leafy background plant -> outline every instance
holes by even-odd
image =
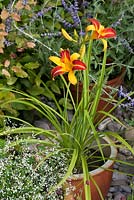
[[[52,1],[47,1],[39,0],[35,5],[35,1],[26,1],[19,0],[14,1],[1,1],[1,11],[6,10],[10,15],[5,20],[5,13],[0,21],[6,25],[5,30],[9,35],[4,36],[4,44],[5,48],[2,48],[4,53],[0,54],[0,85],[18,89],[40,98],[40,96],[45,96],[50,99],[50,96],[42,84],[42,79],[52,91],[55,92],[58,98],[63,98],[62,94],[63,86],[59,80],[54,82],[49,81],[51,78],[50,71],[51,67],[48,58],[53,51],[56,55],[61,46],[65,48],[69,48],[75,50],[79,46],[71,43],[70,44],[61,36],[61,27],[65,28],[71,34],[76,30],[80,39],[85,30],[83,27],[88,23],[87,18],[96,16],[101,19],[101,22],[105,25],[111,25],[116,29],[118,37],[109,42],[109,56],[111,60],[108,64],[107,75],[108,75],[112,72],[113,75],[117,74],[124,65],[127,70],[126,80],[133,80],[133,61],[134,63],[133,49],[134,45],[133,41],[133,10],[134,8],[132,0],[123,0],[123,3],[119,1],[104,1],[100,0],[96,1],[95,0],[87,1],[68,1],[64,0]],[[97,79],[102,65],[102,58],[101,51],[98,45],[94,48],[94,52],[97,53],[97,56],[92,55],[92,70],[90,76]],[[1,108],[1,113],[11,113],[16,115],[16,116],[24,110],[29,110],[29,107],[17,106],[11,104],[6,108]],[[3,93],[0,98],[2,102],[4,100]],[[20,9],[20,3],[23,4],[22,9]],[[17,97],[10,95],[13,99]],[[14,12],[14,16],[10,14]]]

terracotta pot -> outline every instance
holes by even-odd
[[[102,166],[90,172],[90,174],[95,182],[99,188],[103,197],[104,198],[105,198],[109,190],[112,179],[113,170],[114,158],[116,158],[117,154],[117,149],[114,147],[110,145],[106,147],[105,147],[103,151],[104,155],[107,157],[109,156],[110,159],[105,162]],[[70,192],[67,196],[66,194],[65,200],[75,200],[80,199],[77,197],[80,197],[81,200],[85,200],[84,188],[83,175],[84,174],[77,174],[75,175],[74,175],[67,181],[69,186],[70,184],[71,186],[71,188],[75,188],[74,190],[70,191]],[[87,183],[90,184],[91,194],[91,199],[94,200],[102,200],[96,187],[93,181],[92,182],[91,180]],[[104,143],[110,143],[108,138],[104,138],[103,144]]]
[[[112,89],[110,89],[110,87],[115,88],[119,88],[119,86],[123,84],[124,80],[124,77],[126,72],[125,68],[122,68],[121,73],[120,71],[120,75],[119,73],[118,76],[113,79],[108,81],[106,87],[104,88],[105,92],[103,92],[102,96],[101,94],[101,98],[98,105],[97,110],[97,111],[101,111],[102,110],[106,112],[109,112],[114,106],[114,105],[106,100],[103,99],[109,99],[109,95],[107,94],[111,94],[115,100],[117,97],[117,93],[112,93]],[[81,84],[80,82],[78,86],[71,85],[70,88],[72,95],[75,101],[77,101],[77,97],[78,98],[78,102],[80,101],[82,93],[83,86],[82,82]],[[99,121],[103,118],[104,120],[104,115],[99,113],[96,115],[95,122],[98,121]],[[94,84],[91,84],[89,87],[89,91],[93,91],[92,90],[94,86]]]

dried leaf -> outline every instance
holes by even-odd
[[[10,74],[6,69],[2,69],[2,75],[4,75],[8,78],[10,78],[11,75]]]
[[[21,1],[18,1],[15,6],[16,9],[19,10],[23,9],[24,7],[24,6]]]
[[[8,68],[10,64],[10,61],[9,60],[5,60],[4,65],[7,69]]]
[[[5,24],[1,23],[0,25],[0,29],[3,30],[5,30]]]
[[[35,43],[31,42],[27,42],[26,44],[28,48],[34,48],[36,46]]]
[[[20,15],[19,15],[16,13],[12,13],[11,15],[14,20],[17,21],[21,21]]]
[[[14,59],[18,56],[14,53],[11,53],[10,56],[11,59]]]
[[[1,19],[5,20],[6,19],[10,16],[9,12],[5,9],[3,9],[1,13]]]
[[[4,41],[5,41],[4,37],[0,37],[0,48],[2,48],[3,50],[4,46]]]
[[[4,53],[3,48],[0,48],[0,53]]]
[[[31,8],[28,4],[24,5],[23,6],[22,1],[19,0],[16,4],[15,7],[17,10],[26,9],[27,10],[31,10]]]
[[[31,7],[28,5],[26,5],[25,8],[27,10],[31,10]]]
[[[24,52],[26,50],[23,48],[17,48],[17,51],[20,52]]]
[[[7,36],[8,34],[8,33],[3,31],[1,32],[0,33],[0,38],[4,36]]]
[[[12,69],[13,72],[15,72],[16,76],[21,78],[25,78],[29,76],[28,75],[23,69],[22,70],[20,66],[13,66]]]

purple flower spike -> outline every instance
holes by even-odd
[[[126,98],[126,99],[128,102],[120,104],[119,106],[124,108],[133,107],[134,107],[134,98],[131,98],[130,93],[132,92],[126,93],[123,91],[123,87],[121,85],[118,92],[119,99],[120,98]]]

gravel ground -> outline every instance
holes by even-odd
[[[134,200],[134,155],[128,150],[124,148],[123,149],[119,148],[118,153],[117,160],[119,160],[122,162],[116,162],[114,166],[114,170],[112,180],[111,186],[109,190],[108,194],[105,200]],[[134,147],[134,110],[126,108],[120,109],[122,108],[119,108],[115,110],[114,115],[123,122],[126,126],[126,128],[122,127],[121,125],[110,119],[105,119],[101,125],[98,127],[102,130],[108,130],[114,132],[119,132],[122,137],[126,140],[127,140],[129,144],[133,147]],[[126,162],[127,164],[124,163]]]

